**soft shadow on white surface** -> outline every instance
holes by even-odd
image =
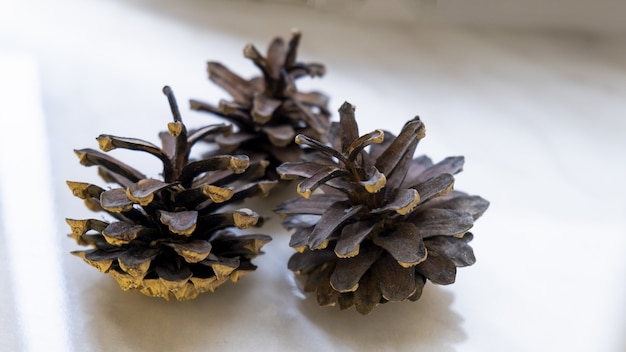
[[[251,281],[243,279],[236,285],[229,284],[223,287],[215,294],[206,294],[193,301],[185,302],[169,302],[144,296],[137,292],[121,292],[114,281],[109,278],[101,277],[101,282],[85,290],[83,300],[87,305],[82,313],[86,316],[87,330],[91,338],[86,340],[86,345],[97,345],[99,350],[107,350],[117,348],[124,350],[169,350],[188,351],[239,347],[243,348],[249,341],[249,330],[253,323],[241,321],[240,330],[235,320],[249,320],[253,321],[258,319],[258,310],[241,311],[248,308],[242,301],[253,300],[255,287]]]
[[[351,350],[367,345],[410,350],[413,344],[426,350],[587,351],[614,351],[623,349],[626,318],[626,266],[623,249],[626,245],[626,190],[619,181],[626,170],[623,159],[626,148],[626,37],[571,31],[472,29],[361,21],[307,9],[239,2],[228,5],[196,0],[170,1],[61,0],[52,2],[6,0],[19,14],[0,10],[0,45],[32,54],[38,60],[49,143],[47,151],[25,142],[19,152],[26,157],[36,152],[50,156],[52,172],[38,177],[52,183],[56,217],[54,257],[64,273],[61,281],[48,280],[46,288],[65,292],[69,308],[56,318],[66,324],[70,349],[112,351],[163,349],[188,350],[293,350]],[[346,99],[355,104],[362,133],[382,126],[396,132],[407,119],[418,113],[427,126],[427,136],[417,149],[437,160],[450,155],[466,155],[466,164],[454,187],[485,197],[493,204],[473,229],[477,264],[459,271],[456,284],[444,288],[429,286],[421,302],[385,304],[364,318],[353,311],[317,307],[313,297],[302,299],[285,264],[293,251],[271,210],[280,196],[267,200],[273,206],[249,205],[274,218],[260,231],[275,237],[256,261],[259,271],[190,302],[167,302],[120,290],[114,281],[67,253],[78,247],[64,236],[69,231],[62,218],[92,216],[64,185],[67,179],[102,184],[94,169],[80,166],[71,149],[98,146],[94,138],[102,132],[154,141],[171,117],[160,87],[171,84],[179,99],[185,122],[193,126],[218,121],[208,116],[187,111],[185,101],[191,97],[216,102],[225,94],[206,79],[206,60],[218,60],[246,77],[257,71],[242,55],[242,46],[251,41],[263,52],[273,35],[288,36],[290,27],[302,28],[301,58],[306,61],[322,61],[329,70],[324,79],[301,82],[304,90],[319,89],[331,95],[332,112]],[[141,170],[154,166],[143,156],[133,156],[131,163]],[[2,340],[19,325],[2,320]],[[33,211],[15,211],[29,222]],[[48,278],[35,270],[28,277]],[[54,312],[42,306],[40,312]]]
[[[217,290],[215,294],[206,294],[191,302],[168,302],[143,296],[137,292],[123,293],[110,278],[102,276],[96,283],[85,289],[80,289],[82,305],[80,322],[86,334],[75,348],[79,349],[99,346],[96,350],[122,350],[171,350],[190,351],[207,349],[226,350],[250,350],[271,351],[285,348],[296,351],[332,350],[336,351],[377,350],[412,351],[416,350],[441,351],[454,351],[457,344],[463,342],[467,337],[461,326],[462,318],[450,309],[454,295],[444,289],[428,285],[418,303],[403,302],[380,306],[368,316],[362,316],[354,310],[342,311],[335,307],[319,307],[312,296],[294,299],[284,282],[264,281],[248,277],[236,284],[229,284]],[[266,296],[262,286],[270,287],[277,299]]]
[[[416,302],[401,302],[389,303],[379,306],[369,316],[362,316],[353,309],[346,311],[341,311],[336,307],[326,307],[320,308],[315,301],[315,295],[309,295],[300,302],[300,308],[305,317],[327,334],[327,338],[342,350],[354,350],[437,351],[456,351],[455,346],[467,339],[467,335],[462,327],[463,318],[450,308],[455,296],[447,290],[429,283],[425,288],[422,297]]]

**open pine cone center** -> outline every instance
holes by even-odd
[[[296,137],[296,143],[310,147],[316,151],[304,161],[283,164],[277,170],[284,179],[302,179],[296,190],[304,197],[285,201],[276,211],[284,217],[283,226],[295,229],[289,244],[299,251],[289,260],[289,268],[305,277],[304,291],[316,292],[320,305],[338,305],[343,309],[354,305],[359,312],[367,314],[378,304],[390,301],[417,300],[427,279],[437,284],[449,284],[455,281],[456,267],[470,265],[475,261],[472,249],[468,244],[472,237],[468,230],[487,207],[488,201],[453,190],[454,174],[461,171],[464,158],[453,156],[435,164],[427,157],[412,158],[418,143],[425,135],[425,128],[419,117],[408,121],[398,136],[378,130],[359,136],[353,106],[346,102],[340,109],[340,123],[332,123],[329,138],[331,147],[301,134]]]

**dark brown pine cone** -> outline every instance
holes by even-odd
[[[427,156],[413,158],[418,141],[425,136],[425,127],[418,117],[409,121],[397,137],[379,130],[359,137],[353,106],[346,102],[340,109],[340,122],[332,124],[330,136],[332,148],[302,135],[296,137],[296,142],[322,152],[315,160],[286,163],[277,169],[284,179],[305,178],[298,186],[298,192],[305,198],[291,199],[275,210],[284,217],[284,226],[295,229],[289,244],[299,251],[291,257],[288,264],[290,269],[304,276],[304,291],[316,292],[319,305],[339,305],[343,310],[354,305],[361,314],[368,314],[377,304],[391,301],[418,300],[427,279],[436,284],[450,284],[455,281],[456,267],[472,265],[476,261],[472,249],[468,244],[474,236],[468,231],[490,204],[480,197],[453,191],[454,174],[461,172],[464,157],[449,157],[434,165]]]
[[[142,151],[157,157],[163,164],[163,180],[148,178],[139,171],[108,155],[92,149],[75,150],[81,163],[86,166],[98,166],[100,174],[105,181],[115,183],[120,187],[105,189],[93,184],[67,181],[74,195],[84,200],[91,210],[108,213],[113,221],[90,219],[81,220],[65,219],[73,231],[70,235],[79,245],[92,246],[92,249],[72,252],[89,264],[114,277],[123,290],[140,290],[143,294],[169,299],[173,296],[179,300],[193,299],[200,293],[213,290],[228,280],[237,281],[241,275],[256,270],[250,260],[259,254],[262,246],[272,239],[267,235],[236,235],[227,229],[235,227],[245,229],[259,224],[263,221],[251,209],[219,210],[249,196],[266,195],[276,182],[259,180],[265,173],[267,161],[252,163],[246,155],[220,155],[204,160],[188,160],[193,144],[209,135],[228,132],[230,125],[211,125],[188,134],[182,121],[171,89],[166,86],[163,90],[168,97],[175,121],[168,124],[168,132],[161,132],[162,148],[142,140],[104,135],[97,137],[100,148],[106,152],[117,148]]]
[[[221,100],[218,106],[196,100],[190,100],[191,109],[209,112],[226,119],[238,127],[231,135],[219,135],[214,138],[224,152],[265,152],[271,162],[271,170],[283,162],[301,160],[302,149],[294,143],[294,138],[298,133],[323,141],[328,133],[329,124],[328,97],[319,92],[299,92],[294,81],[305,76],[314,77],[322,76],[325,72],[324,66],[316,63],[304,63],[296,61],[297,51],[301,36],[300,32],[294,31],[288,44],[281,38],[275,38],[271,43],[265,58],[251,43],[244,48],[244,56],[252,61],[261,71],[262,75],[248,80],[237,75],[218,62],[208,62],[209,79],[221,87],[232,96],[232,101]]]

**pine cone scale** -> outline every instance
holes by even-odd
[[[478,196],[469,196],[457,191],[452,191],[449,196],[442,197],[431,202],[433,208],[448,209],[452,210],[456,209],[460,209],[471,214],[474,220],[478,219],[487,209],[489,205],[489,202]]]
[[[456,267],[452,261],[435,251],[431,250],[425,261],[416,266],[416,271],[435,284],[448,285],[454,283],[456,275]]]
[[[367,272],[374,262],[378,259],[382,252],[380,248],[369,246],[360,251],[360,255],[350,258],[341,258],[337,260],[335,269],[330,276],[330,283],[334,290],[342,293],[347,292],[353,292],[357,290],[359,281],[363,275]]]
[[[328,208],[330,210],[323,214],[317,225],[315,227],[309,238],[308,245],[311,248],[316,249],[320,249],[325,247],[328,241],[328,237],[333,233],[335,229],[341,225],[350,218],[361,211],[365,207],[362,205],[357,205],[353,207],[346,208],[345,202],[336,202]]]
[[[279,147],[285,147],[291,143],[296,135],[296,133],[292,126],[286,125],[280,126],[266,126],[262,127],[262,132],[266,133],[272,145]]]
[[[120,269],[132,276],[138,278],[143,278],[147,274],[152,260],[158,255],[160,251],[155,249],[149,249],[134,247],[122,253],[118,258],[118,264]]]
[[[425,203],[431,199],[449,194],[452,190],[454,185],[454,177],[450,174],[445,173],[431,178],[424,182],[416,184],[414,188],[420,196],[420,204]]]
[[[421,236],[417,227],[410,223],[405,222],[397,225],[395,229],[388,231],[378,231],[373,237],[373,242],[378,246],[384,249],[395,258],[399,265],[406,268],[416,265],[427,259],[427,251]]]
[[[268,76],[274,80],[278,81],[280,79],[281,71],[282,67],[285,65],[287,52],[287,48],[284,41],[280,38],[275,38],[271,43],[268,49],[267,54],[267,72]]]
[[[453,175],[458,173],[462,170],[464,163],[464,157],[449,157],[436,164],[431,166],[419,174],[416,178],[412,180],[408,180],[408,185],[413,185],[417,184],[422,183],[433,177],[443,174],[449,174]]]
[[[468,266],[474,264],[476,260],[473,252],[468,244],[473,239],[473,235],[469,232],[467,232],[460,238],[449,236],[437,236],[425,239],[424,241],[426,246],[432,250],[442,254],[453,262],[455,266],[460,267]]]
[[[460,235],[468,231],[473,225],[474,220],[471,214],[463,211],[444,209],[431,208],[423,210],[410,221],[419,228],[420,233],[423,238],[427,238],[435,236],[453,236]]]
[[[388,301],[402,301],[407,299],[417,291],[415,275],[415,269],[412,267],[404,267],[398,264],[397,260],[387,253],[383,253],[380,259],[375,262],[371,268],[373,276],[380,284],[382,297]]]
[[[365,220],[348,224],[343,228],[340,236],[334,248],[335,253],[338,258],[344,258],[353,257],[359,254],[360,248],[360,243],[369,236],[380,226],[378,223]]]
[[[372,277],[374,275],[369,271],[364,274],[359,283],[359,289],[353,293],[353,303],[357,311],[362,314],[367,314],[373,310],[381,301],[383,298],[379,283],[376,279]]]
[[[142,173],[127,165],[107,155],[93,149],[85,148],[87,149],[75,150],[76,155],[78,156],[81,164],[85,166],[100,166],[133,182],[136,182],[147,177]]]
[[[249,85],[249,82],[240,77],[218,62],[209,62],[207,65],[207,71],[209,75],[209,79],[228,92],[233,97],[235,101],[241,104],[248,104],[252,95],[252,92]]]
[[[376,161],[376,167],[382,174],[390,174],[397,165],[404,155],[408,153],[413,154],[414,151],[417,144],[411,142],[414,140],[419,140],[424,137],[425,132],[425,128],[419,118],[416,118],[407,123],[400,134],[393,140],[389,146]]]
[[[180,256],[184,258],[187,263],[197,263],[202,261],[206,259],[211,252],[212,246],[210,242],[205,240],[195,240],[183,243],[167,242],[163,244],[174,249]]]

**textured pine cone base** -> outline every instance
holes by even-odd
[[[361,314],[367,314],[378,304],[390,301],[418,300],[426,280],[439,284],[452,284],[455,280],[456,268],[473,264],[476,260],[469,244],[473,237],[468,231],[490,204],[480,197],[453,191],[454,175],[462,170],[464,157],[451,157],[435,164],[426,156],[412,158],[419,140],[425,136],[424,124],[418,118],[408,121],[398,136],[378,130],[359,137],[353,106],[346,102],[340,109],[340,122],[332,124],[330,136],[332,148],[305,136],[298,136],[295,140],[316,150],[320,153],[306,161],[282,164],[277,170],[284,179],[305,179],[298,184],[298,192],[304,197],[286,201],[275,210],[284,217],[284,227],[295,229],[289,245],[299,251],[291,257],[288,265],[291,270],[305,276],[304,291],[316,293],[319,305],[338,305],[342,310],[354,305]]]

